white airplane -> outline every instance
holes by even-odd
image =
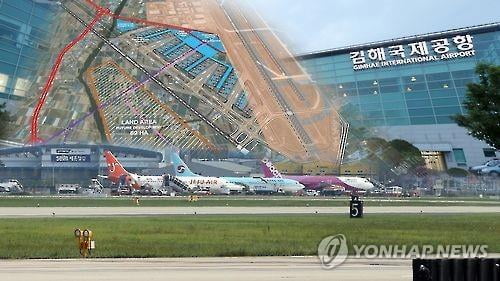
[[[233,184],[244,187],[248,187],[249,191],[262,191],[262,190],[274,192],[290,192],[295,194],[306,187],[295,180],[279,178],[243,177],[220,177],[219,179],[225,180]],[[203,177],[194,173],[193,173],[177,153],[171,153],[171,161],[174,166],[176,177],[180,179],[188,179],[191,181],[195,181]]]
[[[150,188],[154,190],[162,189],[165,185],[165,176],[146,176],[140,175],[126,171],[125,169],[110,151],[105,151],[104,154],[106,159],[108,171],[107,179],[116,184],[122,183],[133,188],[135,190],[140,190],[146,188]],[[195,177],[197,178],[183,177],[185,178],[178,178],[187,186],[189,191],[198,191],[207,192],[215,194],[230,194],[231,191],[241,191],[244,187],[240,185],[233,184],[225,180],[214,177]]]
[[[352,186],[360,190],[357,192],[365,192],[371,190],[375,188],[373,183],[368,180],[368,179],[363,177],[345,176],[338,176],[338,180],[339,179],[348,185]]]

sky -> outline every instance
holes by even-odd
[[[446,30],[495,22],[500,22],[500,0],[420,0],[416,1],[398,0],[245,0],[251,2],[259,13],[295,53],[302,53],[377,41]]]

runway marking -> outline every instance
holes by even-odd
[[[234,214],[247,215],[298,214],[315,214],[322,215],[326,214],[347,215],[350,210],[346,207],[138,207],[44,207],[0,207],[0,218],[19,217],[100,217],[127,216],[148,216],[171,215],[192,215],[196,213],[198,215],[232,215]],[[482,213],[500,213],[500,206],[426,206],[422,207],[418,206],[395,206],[391,207],[365,207],[365,214],[445,214]]]
[[[173,280],[195,280],[202,276],[208,280],[230,280],[237,279],[241,281],[254,280],[283,280],[284,278],[298,280],[334,280],[411,281],[411,260],[365,260],[349,259],[345,264],[334,270],[321,270],[317,257],[311,256],[308,257],[245,257],[211,258],[181,258],[125,259],[96,259],[82,260],[76,259],[54,260],[30,260],[0,261],[0,278],[7,280],[30,281],[35,279],[39,281],[60,280],[71,280],[70,275],[75,277],[85,275],[87,280],[142,280],[146,279],[151,281],[164,280],[166,275]]]

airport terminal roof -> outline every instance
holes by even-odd
[[[432,39],[441,37],[444,35],[458,35],[464,32],[479,33],[492,32],[496,31],[500,31],[500,22],[493,23],[473,26],[469,27],[461,28],[438,32],[417,35],[404,37],[393,39],[385,40],[362,44],[353,45],[344,47],[330,49],[300,54],[299,53],[296,57],[300,59],[307,59],[325,57],[335,55],[343,54],[362,49],[369,47],[374,47],[390,45],[395,44],[403,44],[412,42],[416,40],[427,39]]]
[[[137,154],[141,155],[145,157],[155,157],[162,158],[162,154],[158,152],[144,149],[127,147],[121,146],[110,145],[92,144],[47,144],[43,145],[27,146],[20,147],[0,148],[0,155],[6,155],[18,153],[35,153],[40,152],[44,149],[61,148],[91,148],[107,150],[113,151],[115,153],[124,153]]]

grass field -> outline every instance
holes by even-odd
[[[301,207],[305,206],[318,207],[324,207],[347,206],[350,199],[346,197],[334,199],[330,198],[292,197],[278,197],[202,197],[198,202],[188,202],[187,197],[165,197],[161,198],[149,197],[141,198],[141,206],[159,207],[204,206],[223,206],[246,207],[255,207],[259,206],[266,207]],[[4,196],[0,198],[0,207],[34,207],[39,205],[41,207],[123,207],[136,205],[130,197],[96,198],[74,197],[18,197]],[[475,198],[462,199],[446,198],[437,199],[419,198],[410,199],[386,198],[368,198],[364,200],[366,206],[496,206],[500,205],[500,200],[491,200]]]
[[[93,254],[94,257],[181,257],[204,256],[260,256],[315,255],[318,242],[325,236],[336,234],[345,234],[350,246],[354,244],[395,244],[400,245],[447,244],[489,244],[489,252],[500,252],[500,214],[475,214],[473,215],[368,215],[362,219],[350,219],[342,215],[299,215],[251,216],[247,215],[201,216],[135,217],[99,218],[95,219],[73,218],[19,219],[0,219],[0,258],[74,258],[78,256],[72,230],[76,228],[89,228],[94,231],[97,248]]]

